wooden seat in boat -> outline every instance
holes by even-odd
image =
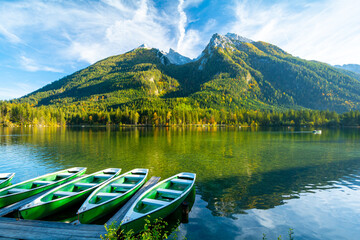
[[[47,181],[37,180],[39,181],[34,181],[33,184],[42,186],[45,185],[51,184],[56,182],[52,181]]]
[[[64,178],[68,177],[74,173],[60,173],[56,175],[59,177]]]
[[[109,185],[116,188],[129,188],[129,189],[135,186],[137,184],[119,184],[116,183]]]
[[[163,194],[177,195],[181,195],[183,192],[181,191],[169,189],[160,188],[156,190],[158,191],[156,192]]]
[[[19,193],[28,191],[30,189],[15,188],[11,188],[13,189],[9,189],[8,192],[10,194]]]
[[[74,186],[80,188],[88,188],[96,186],[96,184],[94,183],[85,183],[77,182],[79,183],[75,183]]]
[[[148,205],[161,206],[169,204],[167,203],[169,202],[154,199],[146,198],[142,200],[142,203]]]
[[[178,184],[188,184],[186,185],[193,183],[193,181],[189,180],[182,179],[176,178],[174,179],[173,180],[172,178],[171,183]]]
[[[57,191],[56,193],[55,191],[53,195],[57,197],[61,197],[72,196],[78,194],[77,192],[61,191]]]
[[[95,196],[102,197],[115,197],[119,196],[119,193],[112,193],[100,192]]]
[[[116,170],[108,170],[102,172],[105,174],[112,174],[112,175],[117,173],[118,169],[114,169]]]
[[[103,179],[108,179],[114,175],[104,174],[97,174],[99,175],[94,175],[94,178]]]
[[[189,174],[183,173],[181,174],[180,175],[179,173],[178,178],[188,179],[193,180],[194,179],[194,175],[193,174]]]
[[[139,175],[133,174],[131,175],[126,175],[125,178],[130,180],[134,180],[143,179],[144,177],[144,175]]]

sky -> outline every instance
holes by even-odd
[[[4,100],[21,97],[43,86],[88,66],[106,57],[124,53],[144,43],[151,47],[167,51],[171,48],[190,58],[196,58],[205,47],[214,33],[225,34],[229,32],[238,34],[256,41],[264,41],[276,45],[293,55],[310,60],[315,60],[332,64],[360,64],[360,1],[356,0],[231,0],[81,0],[74,1],[65,0],[0,0],[0,100]]]

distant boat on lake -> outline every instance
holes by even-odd
[[[322,130],[313,130],[313,133],[316,134],[322,134]]]

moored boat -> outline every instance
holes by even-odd
[[[143,193],[133,204],[125,215],[121,227],[125,232],[132,229],[135,233],[139,230],[143,228],[146,219],[152,220],[160,218],[164,218],[173,212],[183,202],[190,192],[194,185],[196,178],[196,174],[183,172],[162,181]]]
[[[322,134],[322,130],[313,130],[313,133],[316,134]]]
[[[69,207],[70,206],[85,200],[96,188],[106,183],[112,179],[120,174],[121,169],[115,168],[110,168],[100,171],[96,172],[92,174],[81,177],[51,190],[43,195],[39,197],[30,203],[22,207],[19,211],[21,215],[24,219],[40,219],[58,212]]]
[[[94,191],[90,195],[79,209],[77,213],[79,217],[78,218],[81,223],[90,223],[102,217],[115,210],[133,196],[138,189],[145,183],[148,173],[148,169],[134,169],[115,178],[108,182],[104,185],[98,188]]]
[[[9,185],[13,177],[14,177],[15,173],[0,173],[0,188],[3,188]]]
[[[24,199],[47,190],[69,181],[85,173],[86,168],[82,167],[76,167],[44,175],[25,181],[9,186],[0,190],[0,208],[6,206],[7,206]]]

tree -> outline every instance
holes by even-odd
[[[168,112],[166,116],[167,124],[170,124],[170,120],[172,115],[170,110],[169,112],[168,110]]]
[[[135,112],[134,117],[134,124],[137,125],[139,120],[140,115],[139,114],[138,112]]]

